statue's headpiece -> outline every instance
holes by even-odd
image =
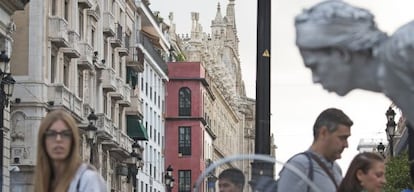
[[[295,18],[296,36],[296,44],[300,47],[309,49],[335,47],[342,47],[353,51],[366,50],[370,49],[376,45],[377,43],[387,38],[386,34],[379,30],[376,26],[373,15],[368,11],[364,9],[354,7],[340,0],[330,0],[318,4],[306,10]]]

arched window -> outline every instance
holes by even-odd
[[[191,91],[189,88],[185,87],[181,88],[180,87],[179,94],[179,116],[191,116]]]

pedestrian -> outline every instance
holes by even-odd
[[[385,163],[383,157],[377,153],[371,152],[364,152],[355,156],[350,165],[347,172],[338,189],[338,192],[350,192],[348,191],[356,192],[360,192],[364,191],[371,192],[379,192],[383,191],[384,186],[386,182],[385,175]]]
[[[106,192],[106,184],[102,177],[92,166],[82,163],[79,151],[80,145],[80,137],[77,125],[75,121],[71,115],[61,110],[56,110],[48,113],[43,119],[40,125],[38,133],[37,152],[37,160],[35,169],[34,184],[35,192]]]
[[[314,138],[313,142],[308,150],[304,152],[296,154],[288,160],[287,164],[296,168],[309,178],[322,192],[336,192],[338,186],[342,178],[342,173],[341,169],[335,160],[341,158],[341,155],[344,149],[348,147],[348,143],[347,140],[350,135],[350,129],[353,124],[352,120],[341,110],[334,108],[329,108],[320,113],[315,122],[313,128],[313,134]],[[278,191],[283,192],[307,192],[312,191],[310,187],[307,183],[291,170],[284,167],[279,174],[280,177],[278,181]]]
[[[243,192],[243,190],[245,183],[245,177],[243,173],[240,169],[234,168],[228,168],[221,172],[218,177],[219,189],[220,192]]]

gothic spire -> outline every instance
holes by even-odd
[[[227,20],[235,27],[235,0],[229,0],[229,4],[227,5],[226,16]]]
[[[213,26],[215,24],[218,24],[222,22],[223,20],[223,18],[221,12],[220,3],[217,4],[217,9],[216,16],[213,22]]]

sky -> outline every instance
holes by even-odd
[[[360,139],[372,139],[381,140],[386,143],[385,125],[386,121],[385,113],[392,102],[380,93],[376,93],[359,90],[355,90],[343,97],[323,90],[320,85],[312,84],[311,71],[305,68],[295,43],[294,17],[304,9],[316,4],[321,1],[313,0],[272,0],[272,12],[271,21],[272,25],[271,60],[271,131],[274,135],[277,147],[276,154],[276,159],[283,162],[296,153],[302,152],[310,146],[313,139],[312,132],[312,127],[316,118],[320,112],[329,107],[336,107],[342,109],[354,122],[351,131],[351,136],[348,140],[349,145],[338,162],[345,173],[352,158],[358,153],[357,148]],[[247,96],[255,98],[256,38],[257,1],[249,0],[235,0],[237,32],[240,40],[239,49],[243,77],[246,86]],[[215,17],[218,1],[221,5],[222,15],[225,15],[225,8],[228,2],[227,0],[151,0],[150,8],[154,11],[158,9],[163,17],[168,18],[169,12],[173,12],[177,33],[190,33],[191,27],[191,12],[200,12],[200,19],[204,31],[209,32],[211,21]],[[346,0],[350,4],[368,9],[374,14],[378,27],[391,35],[397,28],[414,19],[414,15],[412,11],[414,4],[406,0],[383,0],[379,1],[367,0]],[[280,171],[281,166],[276,164],[276,173]]]

